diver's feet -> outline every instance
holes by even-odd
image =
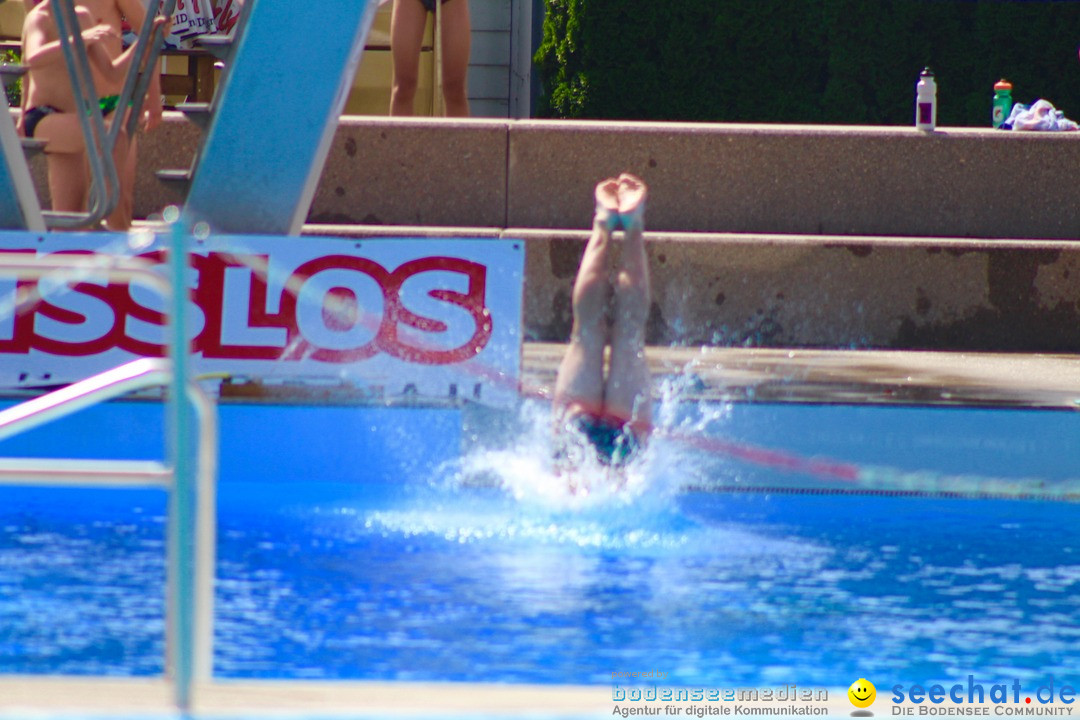
[[[627,231],[634,229],[643,230],[643,217],[647,192],[647,187],[641,179],[628,173],[623,173],[618,179],[618,211],[623,229]]]
[[[595,191],[596,206],[595,215],[595,221],[599,221],[609,232],[619,227],[620,223],[619,208],[620,199],[619,194],[620,187],[619,180],[612,178],[608,178],[597,185]]]

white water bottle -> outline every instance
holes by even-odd
[[[928,66],[922,72],[916,87],[916,101],[915,124],[917,129],[925,131],[933,131],[936,126],[936,83],[932,72]]]

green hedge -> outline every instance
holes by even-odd
[[[543,42],[534,57],[542,79],[542,117],[746,122],[912,124],[915,82],[923,66],[932,66],[939,84],[938,123],[944,126],[989,126],[993,82],[1004,76],[1014,83],[1014,99],[1022,103],[1045,97],[1072,118],[1080,121],[1080,1],[874,0],[547,0]]]

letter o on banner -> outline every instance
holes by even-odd
[[[360,360],[378,354],[377,338],[388,320],[386,315],[390,306],[386,297],[389,274],[379,264],[363,258],[332,256],[303,264],[292,276],[301,283],[296,293],[296,326],[301,336],[309,347],[317,348],[316,356]]]

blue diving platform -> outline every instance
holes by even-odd
[[[226,64],[225,73],[211,106],[205,139],[194,161],[184,215],[189,226],[205,221],[214,232],[298,235],[311,203],[377,7],[377,0],[320,0],[316,3],[284,2],[280,0],[255,0],[240,27]]]

